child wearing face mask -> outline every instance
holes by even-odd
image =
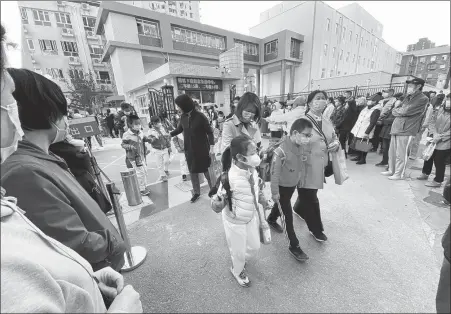
[[[267,206],[267,203],[263,195],[260,191],[261,186],[256,168],[261,161],[257,152],[257,146],[247,135],[240,135],[232,140],[230,147],[228,158],[224,158],[231,164],[228,174],[228,180],[224,183],[224,187],[228,200],[228,205],[222,210],[222,217],[226,238],[231,256],[232,262],[231,273],[241,287],[250,287],[250,281],[245,271],[245,263],[256,257],[260,247],[259,230],[259,218],[264,216],[257,203]],[[221,183],[218,190],[222,190],[222,183]]]
[[[121,146],[126,150],[126,157],[133,167],[135,169],[140,187],[141,194],[146,195],[150,194],[150,190],[147,187],[147,173],[145,156],[146,156],[144,143],[149,141],[144,135],[141,129],[141,120],[137,115],[129,115],[127,119],[128,129],[124,134],[122,138],[122,142]]]
[[[165,182],[168,180],[169,175],[169,171],[168,169],[170,162],[169,158],[171,153],[171,145],[170,136],[163,126],[159,117],[157,116],[153,116],[149,125],[148,138],[148,142],[150,143],[157,158],[157,167],[159,171],[160,178],[157,180]]]
[[[305,174],[305,162],[308,157],[308,147],[310,139],[312,136],[313,125],[311,121],[305,118],[300,118],[293,123],[291,127],[290,134],[274,152],[271,167],[271,192],[274,205],[267,221],[270,227],[276,232],[281,233],[285,230],[289,243],[289,252],[293,255],[295,259],[301,262],[308,260],[308,257],[299,246],[299,242],[296,236],[293,225],[293,213],[291,203],[292,196],[303,174]],[[281,214],[282,227],[275,222]],[[280,203],[281,209],[279,208],[278,203]]]

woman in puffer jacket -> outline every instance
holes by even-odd
[[[245,135],[241,135],[232,140],[230,146],[230,159],[231,165],[228,174],[228,179],[224,184],[228,200],[228,205],[222,210],[222,218],[226,237],[232,261],[231,273],[237,281],[240,286],[245,287],[250,286],[250,281],[245,272],[245,264],[250,260],[255,258],[260,248],[259,229],[259,214],[263,216],[263,212],[256,213],[259,211],[258,201],[266,207],[267,203],[260,191],[260,187],[258,174],[255,168],[260,164],[260,159],[257,152],[257,147],[251,138]]]

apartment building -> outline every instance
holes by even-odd
[[[85,2],[71,1],[18,1],[19,9],[21,14],[23,34],[22,39],[22,57],[23,67],[33,70],[44,75],[50,75],[60,86],[64,92],[68,92],[67,80],[69,83],[71,78],[78,78],[89,72],[94,74],[97,85],[106,91],[113,92],[112,76],[107,63],[102,62],[103,48],[101,38],[93,32],[99,5],[98,1]]]
[[[427,38],[420,38],[417,43],[413,44],[407,46],[407,50],[405,51],[409,52],[419,50],[421,50],[433,48],[435,47],[435,43],[430,40],[426,37]]]
[[[400,75],[411,75],[419,77],[425,80],[427,84],[434,86],[440,89],[446,89],[449,87],[450,73],[450,45],[445,45],[443,46],[435,47],[430,49],[416,50],[404,53],[401,64]]]
[[[376,72],[396,73],[397,67],[397,51],[386,43],[382,37],[383,26],[367,12],[356,3],[337,10],[320,1],[297,1],[295,5],[287,1],[279,5],[279,10],[270,9],[267,13],[263,12],[261,22],[250,29],[250,35],[260,38],[285,30],[289,30],[303,35],[304,39],[300,46],[303,56],[303,63],[289,68],[294,74],[287,73],[283,74],[285,66],[282,62],[262,66],[262,89],[263,95],[274,95],[293,90],[287,86],[279,90],[278,84],[273,84],[283,76],[292,76],[296,78],[293,88],[295,92],[306,91],[319,86],[325,88],[334,88],[323,84],[321,80],[331,82],[330,78]],[[287,9],[280,9],[281,5],[286,5]],[[362,81],[362,85],[367,83]]]
[[[286,71],[302,62],[302,52],[300,48],[304,38],[301,34],[288,30],[282,30],[259,38],[232,32],[193,21],[149,10],[144,10],[115,1],[101,3],[97,19],[96,32],[102,36],[105,48],[103,60],[111,63],[119,94],[124,95],[127,100],[135,104],[143,115],[149,114],[150,90],[157,91],[164,85],[174,86],[174,96],[185,92],[203,103],[217,103],[222,111],[229,112],[230,97],[233,90],[239,95],[248,90],[261,95],[260,90],[261,66],[283,63]],[[278,87],[287,85],[292,90],[295,83],[295,77],[283,77],[279,75],[272,83]]]
[[[187,19],[195,21],[200,22],[200,16],[199,1],[117,1],[126,4],[131,5],[145,9],[148,9],[157,12],[161,13],[165,13],[169,15]]]

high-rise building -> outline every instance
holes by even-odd
[[[96,35],[94,31],[97,15],[101,1],[17,1],[21,15],[23,32],[22,41],[22,59],[23,67],[45,75],[50,75],[66,94],[69,90],[67,83],[73,77],[77,78],[84,74],[91,72],[102,89],[113,92],[114,85],[114,78],[109,63],[100,61],[105,50],[100,36]],[[141,8],[159,12],[185,19],[199,21],[199,1],[121,1],[127,4]],[[154,30],[141,22],[143,36],[150,33]]]
[[[427,84],[440,88],[447,88],[449,84],[450,74],[450,45],[445,45],[428,49],[411,51],[403,54],[400,72],[401,75],[411,75],[419,77],[425,80]]]
[[[426,37],[427,38],[420,38],[418,42],[407,46],[407,52],[415,51],[420,50],[428,49],[433,48],[435,47],[435,43],[430,40]]]
[[[195,21],[200,22],[199,5],[199,1],[116,1],[126,4],[150,10],[161,13],[166,13],[166,14]]]

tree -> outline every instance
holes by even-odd
[[[97,83],[94,75],[90,70],[87,74],[78,69],[72,68],[69,72],[70,81],[66,81],[69,95],[68,97],[71,101],[71,107],[73,107],[84,110],[91,114],[95,112],[98,113],[101,111],[102,105],[107,97],[112,95],[114,88],[110,90],[103,85]]]

